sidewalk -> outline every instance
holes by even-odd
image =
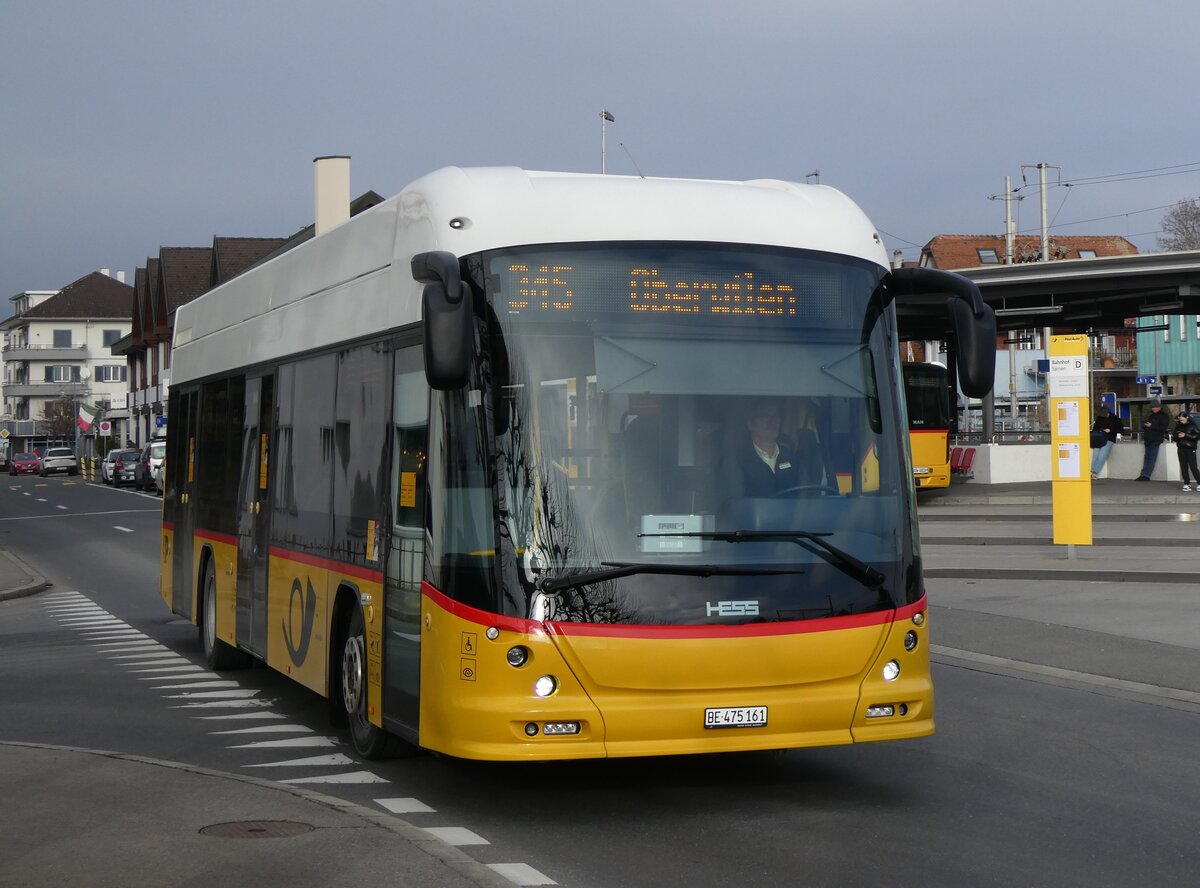
[[[512,888],[513,882],[460,850],[397,817],[299,787],[182,764],[102,751],[0,740],[0,785],[9,804],[0,805],[0,888],[57,888],[62,885],[85,885],[91,888],[171,888],[216,883],[226,888],[283,884],[400,884],[430,888]],[[8,551],[0,548],[0,602],[33,594],[51,585],[36,570]]]
[[[11,803],[0,807],[0,888],[37,888],[80,884],[93,888],[180,887],[207,884],[224,886],[301,885],[406,885],[433,888],[512,887],[512,882],[459,850],[396,817],[296,787],[169,762],[93,750],[0,741],[0,783]]]
[[[949,489],[923,491],[918,494],[918,506],[922,509],[941,505],[1020,504],[1052,505],[1052,482],[1048,481],[1005,484],[979,484],[968,481],[952,483]],[[1138,482],[1131,479],[1110,478],[1091,481],[1093,505],[1167,504],[1172,505],[1191,505],[1200,513],[1200,491],[1186,492],[1181,490],[1181,481],[1158,481]]]

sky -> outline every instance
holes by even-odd
[[[1200,195],[1200,64],[1195,63],[1200,7],[1195,1],[1017,0],[987,4],[962,0],[690,0],[606,0],[584,4],[570,0],[362,0],[104,0],[0,0],[0,303],[25,290],[55,289],[104,266],[128,277],[162,246],[207,246],[219,236],[288,236],[312,221],[312,159],[324,155],[351,155],[351,195],[373,190],[388,198],[419,176],[443,166],[515,165],[530,169],[600,172],[601,110],[616,118],[605,129],[609,174],[732,179],[813,179],[847,192],[872,218],[889,250],[917,259],[921,245],[937,234],[1003,234],[1005,175],[1019,189],[1013,211],[1023,234],[1041,230],[1036,163],[1052,164],[1047,204],[1052,234],[1119,234],[1154,252],[1163,214],[1177,201]]]

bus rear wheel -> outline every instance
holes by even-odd
[[[348,723],[354,749],[365,759],[382,759],[413,755],[418,751],[415,746],[372,724],[367,717],[367,665],[364,623],[361,609],[355,605],[345,626],[336,692]]]
[[[245,668],[250,665],[250,658],[246,653],[231,646],[217,637],[216,630],[216,581],[210,565],[205,570],[202,586],[202,608],[199,624],[199,634],[205,662],[208,668],[214,671],[225,671]]]

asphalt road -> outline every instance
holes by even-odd
[[[318,782],[320,791],[379,808],[382,799],[415,825],[444,831],[480,861],[524,860],[554,883],[571,886],[888,885],[1118,886],[1191,884],[1195,876],[1200,808],[1200,774],[1195,757],[1200,701],[1186,695],[1200,676],[1200,646],[1167,641],[1100,622],[1069,625],[1039,610],[1070,591],[1046,580],[930,580],[939,732],[930,738],[902,743],[744,755],[545,764],[479,764],[430,755],[386,762],[358,762],[343,737],[329,731],[322,699],[264,668],[212,676],[202,672],[195,629],[169,613],[157,592],[159,500],[65,479],[20,478],[0,482],[0,545],[20,555],[55,583],[49,592],[0,604],[0,738],[116,750],[270,778],[327,781],[332,774],[357,774],[356,782]],[[1130,583],[1085,583],[1076,595],[1134,601],[1144,588]],[[337,765],[312,762],[329,755],[350,760]]]

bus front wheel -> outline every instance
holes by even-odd
[[[358,754],[367,759],[383,759],[415,754],[417,748],[371,723],[367,714],[367,661],[364,623],[361,609],[356,606],[352,610],[344,632],[339,674],[336,691],[349,726],[352,743]]]

